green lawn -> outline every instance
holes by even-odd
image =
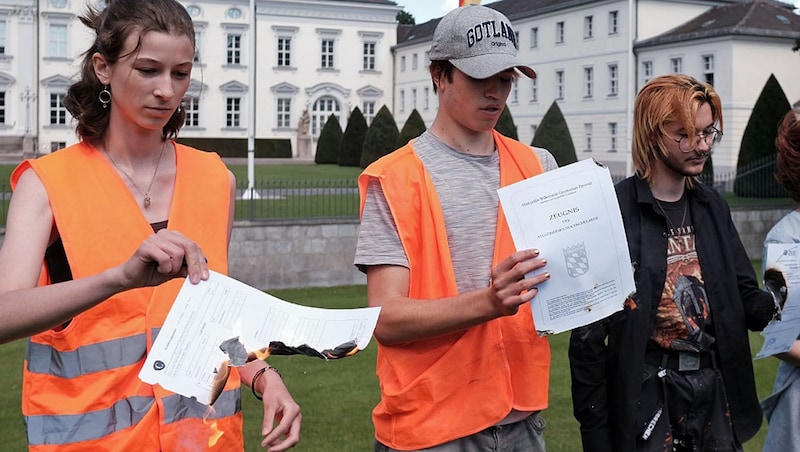
[[[280,369],[287,385],[302,409],[303,423],[300,444],[293,450],[314,452],[325,451],[371,451],[373,432],[370,414],[379,397],[378,383],[374,373],[376,348],[373,340],[365,350],[354,356],[340,360],[326,361],[300,356],[269,358],[270,363]],[[569,370],[567,357],[568,333],[563,333],[550,338],[552,353],[550,407],[543,413],[547,422],[546,437],[548,450],[554,452],[572,452],[580,450],[580,438],[576,421],[572,417]],[[0,346],[0,372],[8,388],[0,394],[0,436],[4,438],[3,451],[25,451],[24,431],[20,413],[20,385],[24,340]],[[330,308],[362,307],[366,305],[366,286],[347,286],[345,287],[293,289],[271,291],[275,296],[300,304]],[[260,404],[246,389],[243,393],[246,450],[258,451],[260,424],[262,417]],[[771,390],[777,364],[775,359],[769,359],[755,361],[759,397],[765,397]],[[765,428],[759,435],[744,446],[747,452],[760,451]],[[761,335],[750,333],[753,355],[761,347]]]

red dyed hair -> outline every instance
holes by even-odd
[[[778,128],[775,144],[777,153],[775,178],[788,192],[790,196],[795,202],[800,203],[800,107],[796,107],[790,111],[785,115]]]

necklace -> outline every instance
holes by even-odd
[[[106,149],[106,155],[115,168],[124,175],[133,186],[135,188],[143,195],[143,206],[145,209],[149,208],[151,201],[150,192],[156,177],[159,166],[164,154],[166,145],[166,140],[163,140],[162,147],[159,156],[155,162],[153,174],[147,190],[142,190],[135,182],[132,177],[117,164]]]
[[[675,227],[670,218],[670,215],[668,215],[660,201],[654,197],[655,202],[659,207],[667,221],[669,225],[676,234],[679,229]],[[688,202],[684,201],[684,206],[682,218],[680,228],[682,228],[685,226],[685,222],[688,209]]]

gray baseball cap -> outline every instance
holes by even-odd
[[[446,60],[470,77],[477,79],[485,79],[511,68],[515,68],[530,78],[536,78],[536,73],[532,68],[522,63],[517,56],[518,50],[517,37],[512,28],[508,19],[501,13],[489,7],[478,5],[470,5],[454,9],[442,18],[434,32],[432,45],[429,54],[429,60]]]

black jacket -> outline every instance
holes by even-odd
[[[637,434],[643,429],[636,424],[646,349],[653,327],[656,311],[665,282],[667,259],[667,223],[661,212],[655,209],[652,193],[647,183],[636,175],[618,183],[616,189],[627,237],[634,271],[637,293],[634,297],[635,307],[628,303],[625,309],[591,325],[573,330],[569,348],[574,416],[580,424],[584,450],[618,452],[635,450]],[[759,288],[756,276],[733,223],[728,205],[716,192],[698,182],[693,189],[687,191],[689,207],[696,235],[696,246],[713,322],[717,361],[723,375],[734,431],[738,440],[743,443],[757,433],[762,421],[762,413],[757,398],[747,329],[759,331],[771,320],[774,308],[772,296]]]

